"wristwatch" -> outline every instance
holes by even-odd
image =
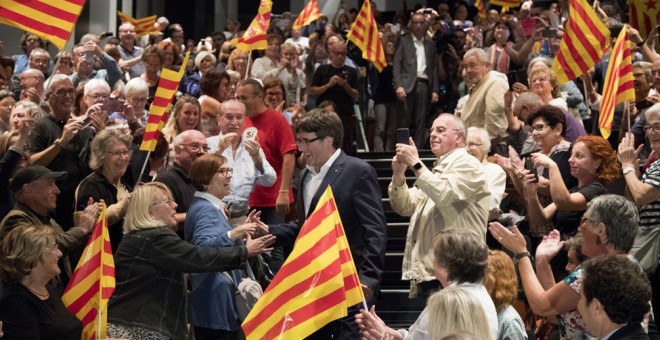
[[[531,255],[528,251],[524,251],[515,255],[513,261],[514,259],[514,264],[517,266],[520,260],[524,258],[525,257],[529,257],[531,261]]]
[[[423,167],[423,163],[420,161],[419,161],[413,165],[413,169],[416,171],[421,169]]]
[[[623,174],[624,176],[627,175],[627,174],[635,171],[635,169],[631,167],[626,167],[624,168],[623,169]]]
[[[58,148],[62,148],[61,141],[61,139],[57,138],[59,139],[56,139],[53,143],[54,146],[55,144]]]

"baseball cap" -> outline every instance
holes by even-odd
[[[18,170],[13,177],[10,183],[10,189],[14,192],[16,192],[23,187],[24,184],[27,184],[39,179],[50,179],[61,180],[66,178],[68,174],[65,172],[54,172],[47,168],[43,166],[39,165],[34,165],[32,166],[28,166]]]

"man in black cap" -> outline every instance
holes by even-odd
[[[67,254],[82,243],[86,239],[85,236],[91,232],[100,212],[101,206],[90,199],[88,207],[74,217],[75,227],[69,228],[67,232],[53,219],[48,214],[56,208],[58,194],[60,193],[56,181],[66,179],[67,172],[54,172],[42,166],[35,165],[22,168],[16,172],[10,184],[10,188],[14,194],[16,201],[15,206],[0,223],[0,241],[4,238],[7,233],[14,228],[26,224],[45,227],[53,230],[58,246],[63,255],[59,263],[62,272],[55,280],[56,285],[62,293],[72,273]]]

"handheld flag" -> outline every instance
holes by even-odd
[[[317,0],[310,0],[303,10],[299,15],[293,24],[292,29],[300,29],[304,26],[308,25],[312,22],[317,19],[321,16],[321,12],[319,10]]]
[[[172,101],[182,78],[191,52],[187,52],[179,71],[177,72],[163,68],[155,95],[154,100],[151,105],[149,115],[142,142],[140,146],[140,150],[147,151],[154,151],[156,147],[161,132],[167,120],[167,114],[170,110]]]
[[[267,30],[270,24],[272,5],[272,0],[261,0],[261,1],[257,16],[253,20],[241,38],[232,39],[231,43],[237,48],[242,51],[263,50],[267,48]]]
[[[332,192],[329,185],[316,207],[301,229],[292,252],[265,292],[242,324],[247,339],[303,339],[332,321],[348,315],[347,307],[363,302],[364,296]]]
[[[43,39],[50,41],[59,49],[64,49],[83,7],[85,0],[51,0],[47,1],[31,0],[2,0],[0,3],[0,23],[6,24],[32,33]]]
[[[483,19],[485,19],[487,15],[486,12],[485,4],[484,4],[483,0],[476,0],[474,4],[474,7],[476,7],[478,11],[478,18]]]
[[[504,7],[517,7],[524,1],[522,0],[491,0],[488,2],[492,5],[496,5]]]
[[[634,81],[632,70],[632,60],[627,28],[625,24],[618,37],[610,58],[603,87],[603,94],[600,105],[599,126],[602,135],[606,140],[610,136],[615,107],[617,104],[627,100],[635,100]]]
[[[600,20],[594,11],[589,5],[586,0],[569,0],[570,9],[570,13],[565,32],[561,42],[559,51],[553,61],[552,66],[557,75],[558,80],[562,84],[574,79],[593,67],[601,58],[602,54],[606,51],[610,44],[610,31]]]
[[[105,202],[103,208],[81,258],[63,295],[62,300],[67,309],[82,321],[83,327],[82,339],[86,340],[93,339],[106,339],[107,313],[108,300],[115,290],[115,270],[108,229]]]
[[[380,73],[387,65],[381,41],[378,37],[378,28],[370,5],[370,1],[364,1],[363,5],[347,35],[347,39],[353,42],[362,52],[362,57],[366,60],[371,61]]]
[[[120,11],[117,11],[117,15],[122,23],[131,23],[135,28],[135,33],[136,37],[140,37],[145,35],[154,34],[163,34],[155,26],[157,17],[158,16],[154,15],[140,19],[134,18]]]
[[[629,10],[630,25],[638,30],[642,37],[648,37],[651,32],[660,22],[660,5],[657,1],[649,0],[628,0]],[[659,45],[655,44],[657,52]]]

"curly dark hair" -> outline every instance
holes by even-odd
[[[231,80],[228,72],[220,71],[214,68],[203,75],[200,81],[200,85],[201,93],[213,97],[216,95],[222,79],[226,79],[229,83]]]
[[[623,255],[606,255],[593,258],[584,263],[584,276],[582,284],[582,292],[588,306],[596,299],[602,304],[607,315],[612,322],[619,324],[632,324],[641,322],[650,309],[651,289],[648,279],[637,263]]]

